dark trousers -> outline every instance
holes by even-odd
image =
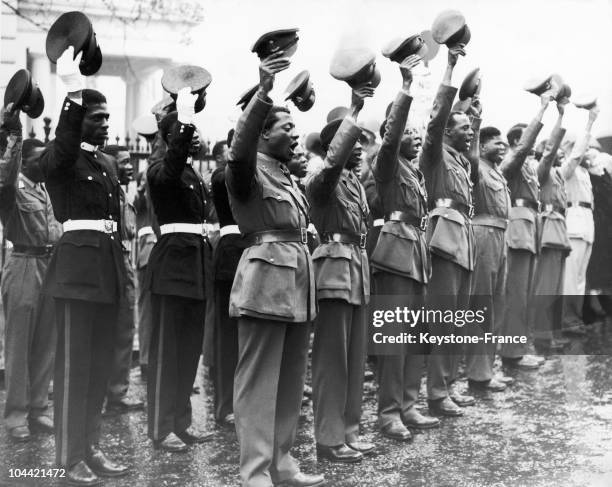
[[[150,348],[147,384],[148,412],[148,437],[153,440],[162,440],[171,432],[180,433],[190,427],[192,418],[190,398],[197,371],[203,337],[205,300],[196,300],[175,296],[152,294],[152,301],[154,322]]]
[[[125,286],[120,296],[118,317],[114,343],[113,357],[107,395],[108,399],[118,401],[125,397],[128,391],[135,329],[134,317],[135,295],[135,275],[128,255],[124,254],[126,270],[126,275]]]
[[[425,356],[420,354],[412,354],[403,346],[401,354],[393,355],[378,355],[378,380],[379,384],[378,397],[378,414],[380,427],[385,427],[390,424],[401,424],[403,415],[407,414],[417,401],[423,372],[425,365]],[[387,272],[375,272],[374,277],[374,286],[377,295],[400,295],[404,305],[411,309],[419,308],[423,303],[413,297],[418,296],[424,296],[426,289],[424,285],[412,279]]]
[[[543,248],[537,262],[534,283],[533,303],[530,308],[534,330],[534,338],[548,340],[552,339],[562,331],[563,289],[565,262],[567,253],[564,249]]]
[[[238,437],[240,445],[240,470],[243,487],[270,486],[293,477],[299,470],[297,462],[290,454],[296,435],[301,406],[307,363],[310,328],[307,323],[288,323],[244,317],[238,319],[239,358],[236,370],[234,390],[234,410]]]
[[[312,367],[314,424],[316,443],[328,446],[336,446],[348,442],[358,441],[363,391],[364,372],[366,353],[366,338],[365,305],[353,305],[341,300],[331,299],[319,300],[319,310],[315,323],[314,339],[312,351]]]
[[[229,317],[229,298],[232,285],[232,281],[216,281],[214,289],[215,295],[215,348],[214,352],[215,358],[214,388],[215,392],[215,418],[220,421],[227,415],[233,412],[233,398],[234,378],[238,357],[238,319]]]
[[[428,287],[428,294],[432,302],[436,304],[436,297],[440,296],[445,305],[457,310],[468,310],[471,282],[471,272],[455,263],[432,254],[432,275]],[[449,394],[452,384],[457,378],[459,363],[465,348],[459,344],[443,344],[434,348],[428,360],[428,370],[427,379],[428,399],[433,400],[446,398]],[[453,331],[457,334],[463,333],[459,327]],[[441,325],[433,325],[437,328]],[[434,333],[438,333],[434,327]]]
[[[113,342],[118,310],[118,304],[97,303],[79,300],[55,299],[58,335],[55,364],[54,389],[54,407],[56,462],[64,468],[69,468],[85,458],[86,446],[98,444],[100,435],[101,411],[107,387],[113,351]]]
[[[508,262],[505,307],[505,314],[501,334],[513,336],[529,335],[529,309],[533,287],[533,279],[536,263],[536,256],[527,250],[508,249]],[[503,344],[500,349],[500,356],[507,358],[519,358],[529,352],[528,344]]]
[[[506,275],[506,254],[505,231],[498,228],[477,225],[473,225],[477,252],[474,270],[472,278],[472,289],[470,301],[470,307],[475,310],[486,308],[491,319],[481,325],[481,332],[477,335],[484,337],[485,331],[497,335],[503,325]],[[485,381],[493,379],[493,368],[496,349],[496,345],[482,342],[466,345],[466,374],[469,379],[477,381]]]
[[[138,333],[139,355],[139,361],[140,365],[148,365],[149,361],[149,352],[153,323],[151,299],[151,293],[144,284],[147,268],[146,266],[137,270],[138,288]]]

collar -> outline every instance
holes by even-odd
[[[98,146],[93,145],[86,142],[81,142],[80,144],[80,148],[85,151],[88,152],[93,153],[97,151],[98,150]]]
[[[273,173],[287,175],[289,174],[288,169],[279,161],[270,156],[265,154],[261,152],[257,152],[257,165],[263,169],[267,171]]]
[[[28,178],[22,173],[21,172],[20,177],[21,180],[24,184],[24,186],[30,189],[32,189],[36,187],[36,183],[31,180]]]

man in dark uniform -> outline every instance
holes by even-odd
[[[161,235],[150,255],[145,287],[151,290],[154,322],[149,353],[148,386],[148,434],[155,447],[172,452],[185,452],[189,445],[211,439],[211,434],[199,435],[191,430],[191,409],[190,398],[202,348],[206,302],[205,283],[207,270],[205,263],[211,250],[205,226],[206,208],[204,181],[192,166],[191,155],[198,153],[200,144],[193,122],[197,97],[187,87],[180,90],[177,96],[177,111],[166,115],[160,123],[160,130],[168,147],[163,159],[153,162],[147,170],[147,178],[151,199],[160,228]]]
[[[71,45],[57,61],[57,72],[66,86],[68,95],[63,104],[56,131],[56,138],[42,157],[41,164],[56,218],[62,223],[64,232],[51,259],[45,283],[45,291],[55,298],[58,331],[54,383],[56,462],[67,470],[66,478],[76,485],[96,485],[99,481],[97,475],[116,476],[126,474],[128,469],[109,460],[99,447],[101,414],[113,352],[113,341],[117,319],[120,292],[125,275],[118,224],[120,217],[120,186],[110,158],[98,149],[108,136],[108,113],[104,96],[97,91],[84,89],[84,79],[79,70],[80,52],[74,60],[74,51]]]
[[[515,125],[508,134],[509,150],[505,155],[499,168],[508,182],[512,206],[509,211],[509,219],[506,235],[506,240],[508,245],[505,308],[500,334],[513,336],[528,335],[528,307],[530,300],[538,245],[537,243],[536,230],[540,206],[538,178],[534,168],[526,161],[533,149],[537,137],[543,126],[541,121],[551,99],[550,93],[544,93],[541,97],[541,105],[533,120],[524,129],[519,125]],[[500,354],[504,363],[526,369],[538,368],[540,363],[523,344],[503,344],[500,349]]]
[[[362,131],[356,123],[365,96],[373,96],[374,88],[363,86],[353,90],[351,112],[345,118],[331,121],[321,132],[321,142],[327,153],[322,167],[307,180],[306,195],[311,206],[310,215],[322,242],[313,253],[319,313],[316,320],[312,356],[313,396],[315,435],[318,456],[334,462],[351,463],[361,461],[362,457],[374,450],[374,444],[359,441],[359,424],[361,413],[367,332],[365,308],[369,300],[369,265],[365,249],[369,212],[365,192],[353,170],[361,163],[362,150],[358,140]]]
[[[6,400],[4,414],[6,427],[10,438],[21,441],[30,439],[30,430],[53,433],[53,423],[47,412],[48,402],[48,389],[52,374],[56,335],[53,302],[51,298],[40,293],[53,247],[61,235],[61,227],[54,217],[50,199],[42,181],[42,175],[39,162],[45,143],[35,139],[22,140],[22,128],[19,120],[20,110],[11,111],[10,105],[2,113],[0,132],[0,144],[4,148],[0,162],[0,215],[4,228],[4,237],[13,244],[13,250],[4,267],[2,275],[2,297],[6,319],[4,340],[6,353],[5,368]]]
[[[230,297],[230,316],[238,318],[239,357],[235,376],[234,411],[240,447],[240,467],[243,486],[270,486],[277,482],[295,486],[321,485],[324,480],[322,476],[302,474],[296,461],[290,454],[297,430],[308,357],[309,327],[308,322],[315,318],[316,310],[312,262],[307,246],[308,204],[292,180],[286,165],[292,159],[297,140],[291,115],[286,108],[274,107],[268,95],[272,88],[275,74],[289,67],[289,61],[281,50],[263,59],[260,65],[260,82],[258,90],[239,119],[231,145],[226,180],[233,215],[249,245],[240,258]]]
[[[407,127],[408,115],[412,100],[410,89],[413,77],[412,70],[421,60],[417,55],[410,55],[402,63],[399,68],[403,78],[402,89],[391,106],[383,132],[383,139],[374,169],[377,194],[386,220],[371,258],[374,277],[374,290],[377,295],[392,295],[403,296],[403,305],[415,309],[424,304],[416,297],[424,295],[431,271],[430,258],[425,239],[425,227],[427,220],[427,194],[423,175],[413,162],[417,158],[421,144]],[[425,356],[403,348],[400,355],[378,355],[379,403],[378,407],[379,425],[384,436],[400,441],[409,441],[412,436],[406,425],[420,430],[439,426],[439,419],[423,416],[415,407],[418,397],[425,360]]]
[[[425,177],[429,206],[431,210],[427,232],[428,245],[432,255],[432,275],[427,289],[432,302],[458,310],[467,309],[474,261],[474,242],[471,222],[472,210],[472,183],[470,177],[471,165],[463,153],[468,151],[474,133],[468,116],[461,112],[450,113],[457,88],[450,86],[452,75],[458,56],[464,54],[462,45],[449,48],[446,72],[435,99],[420,158],[420,167]],[[452,391],[452,385],[455,380],[462,346],[455,344],[446,344],[435,348],[429,358],[427,384],[430,409],[435,413],[451,416],[463,415],[461,407],[473,404],[475,399]],[[438,331],[443,325],[438,324],[433,331]]]

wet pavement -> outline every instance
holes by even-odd
[[[377,453],[357,465],[339,465],[316,461],[313,433],[312,404],[308,402],[304,405],[294,454],[304,471],[324,473],[329,486],[347,487],[351,486],[514,487],[575,486],[612,487],[612,323],[596,324],[587,340],[573,340],[572,351],[591,355],[551,356],[538,372],[503,371],[517,379],[505,392],[477,394],[477,405],[467,408],[465,417],[443,419],[440,428],[416,434],[413,443],[401,444],[381,437],[376,428],[375,382],[366,383],[362,429],[364,438],[378,444]],[[215,429],[216,437],[212,442],[197,446],[185,454],[171,454],[154,451],[146,437],[146,417],[144,411],[104,417],[102,447],[114,458],[133,465],[132,473],[124,478],[104,481],[104,486],[238,486],[238,448],[235,431],[215,425],[212,415],[212,392],[205,367],[201,367],[197,382],[202,386],[200,394],[192,396],[195,427],[201,430]],[[28,444],[13,443],[0,428],[0,486],[61,485],[57,479],[9,479],[8,468],[53,468],[53,438],[38,435]],[[144,400],[145,389],[137,369],[133,369],[130,395]],[[0,407],[4,408],[4,391],[0,391]],[[467,388],[466,381],[461,381],[460,388]],[[420,409],[425,410],[425,403],[421,398]]]

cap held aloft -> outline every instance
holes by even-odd
[[[251,51],[256,53],[261,60],[279,51],[284,51],[284,57],[290,58],[297,50],[297,44],[300,37],[296,34],[300,30],[297,28],[288,28],[284,29],[280,29],[267,32],[260,36],[253,45]]]
[[[444,10],[434,19],[431,30],[433,39],[439,44],[445,44],[448,48],[459,45],[464,46],[468,44],[471,38],[471,32],[462,13],[456,10]]]
[[[7,85],[4,96],[4,106],[6,107],[12,102],[12,111],[21,110],[29,117],[33,119],[38,118],[42,113],[44,109],[44,98],[42,92],[33,81],[30,72],[25,69],[21,69],[14,74]]]
[[[205,69],[201,67],[192,65],[181,65],[164,70],[161,82],[163,87],[170,95],[175,102],[179,91],[185,88],[190,88],[192,94],[197,95],[197,99],[195,105],[195,113],[202,111],[206,103],[206,89],[210,84],[212,80],[211,74]]]
[[[132,125],[133,130],[140,135],[147,137],[156,134],[158,130],[158,125],[156,117],[152,114],[144,114],[133,120]]]
[[[330,75],[336,79],[347,82],[351,88],[359,87],[364,85],[368,85],[374,88],[378,86],[381,79],[380,74],[375,61],[376,55],[371,49],[363,47],[347,47],[341,46],[334,54],[330,66]]]
[[[310,79],[310,73],[305,69],[293,78],[287,87],[285,93],[286,97],[285,100],[291,100],[300,111],[305,112],[309,110],[314,105],[315,99],[315,92]]]
[[[417,55],[423,58],[427,53],[428,47],[424,39],[420,34],[417,34],[406,37],[404,36],[396,37],[388,42],[381,50],[382,54],[394,62],[400,63],[410,55]]]

